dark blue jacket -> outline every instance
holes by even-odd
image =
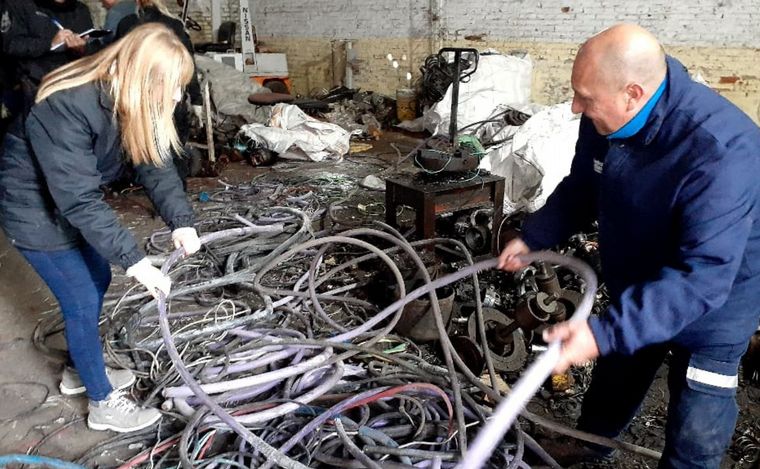
[[[643,129],[631,138],[612,141],[598,134],[589,119],[582,117],[572,170],[540,210],[528,218],[524,226],[524,240],[533,249],[553,247],[598,217],[602,269],[613,303],[603,316],[589,320],[601,354],[631,353],[647,345],[671,341],[693,350],[716,345],[743,345],[757,328],[760,306],[760,129],[739,109],[708,88],[691,80],[683,64],[668,56],[668,85]]]
[[[6,2],[2,14],[7,20],[6,26],[1,28],[3,52],[9,57],[17,61],[20,73],[36,84],[40,82],[43,76],[57,68],[79,58],[78,54],[62,47],[54,51],[50,51],[52,41],[59,30],[55,23],[78,34],[92,28],[93,24],[89,9],[81,1],[69,1],[59,5],[52,1],[15,0]],[[89,44],[86,53],[93,53],[97,47],[93,44]]]
[[[145,255],[127,229],[121,225],[116,214],[105,201],[100,186],[114,181],[122,175],[127,164],[121,150],[119,127],[113,115],[113,103],[110,95],[97,84],[90,83],[53,94],[33,107],[26,121],[27,138],[12,131],[6,135],[0,154],[0,224],[13,244],[24,249],[52,251],[71,248],[85,240],[112,263],[128,268]],[[142,185],[164,220],[171,229],[193,225],[193,214],[174,166],[168,161],[166,166],[140,165],[133,167],[137,182]]]

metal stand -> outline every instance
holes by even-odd
[[[500,227],[503,215],[503,204],[505,181],[503,177],[487,174],[468,180],[462,181],[439,179],[426,181],[419,177],[390,178],[386,180],[386,223],[392,226],[397,226],[396,214],[398,206],[405,205],[415,210],[416,216],[415,228],[419,237],[426,239],[435,237],[435,223],[437,215],[480,207],[493,206],[493,215],[492,226],[494,231]],[[496,233],[492,231],[492,253],[498,256],[499,250]]]

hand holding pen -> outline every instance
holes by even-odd
[[[81,37],[72,31],[63,27],[60,22],[54,19],[50,19],[59,30],[53,38],[51,42],[51,50],[55,50],[65,45],[68,50],[72,50],[83,55],[86,44],[86,38]]]

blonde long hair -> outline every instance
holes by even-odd
[[[149,23],[136,28],[119,41],[93,55],[77,60],[55,70],[44,77],[36,98],[37,103],[57,92],[93,82],[102,82],[109,91],[114,103],[114,114],[120,125],[122,146],[134,165],[149,164],[161,166],[171,158],[172,151],[181,153],[181,147],[172,117],[176,104],[175,97],[189,82],[194,72],[193,60],[185,47],[173,32],[165,26],[158,23]]]

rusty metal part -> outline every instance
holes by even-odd
[[[481,347],[472,339],[470,337],[461,335],[450,338],[452,345],[470,371],[477,376],[479,376],[484,372],[486,363]]]
[[[426,171],[432,173],[447,173],[471,171],[477,169],[480,162],[480,157],[465,150],[459,149],[453,152],[442,152],[438,150],[428,149],[421,149],[418,153],[415,159],[416,165]]]
[[[518,306],[515,311],[515,320],[519,327],[526,331],[533,330],[549,321],[551,315],[555,313],[557,308],[557,298],[542,292],[530,293]]]
[[[574,313],[582,298],[582,294],[576,291],[572,290],[563,289],[560,297],[557,301],[562,310],[562,313],[552,317],[553,320],[558,322],[569,319]]]
[[[488,350],[496,370],[504,372],[514,372],[522,368],[528,355],[524,336],[521,330],[517,328],[515,322],[500,311],[490,308],[483,308],[483,315],[486,328],[486,335],[488,339]],[[472,314],[468,322],[468,337],[477,343],[478,339],[476,314]]]
[[[549,295],[550,301],[556,300],[556,306],[549,308],[545,308],[538,304],[540,309],[548,311],[550,315],[549,322],[560,322],[570,318],[573,314],[583,296],[578,292],[561,288],[555,269],[551,265],[544,263],[539,263],[537,272],[534,277],[535,283],[539,291]]]
[[[551,379],[551,387],[552,391],[556,393],[560,393],[567,392],[571,390],[575,384],[575,380],[569,372],[569,369],[567,372],[560,374],[552,374]]]
[[[438,330],[436,326],[433,309],[427,296],[413,301],[406,305],[394,330],[401,335],[420,342],[431,342],[439,339]],[[438,290],[438,301],[444,326],[447,326],[451,316],[452,308],[455,294],[453,289],[447,289],[443,295]]]
[[[489,285],[486,289],[484,294],[483,301],[483,306],[490,307],[496,307],[501,305],[501,296],[493,285]]]
[[[490,242],[490,233],[486,227],[477,225],[479,226],[473,226],[466,230],[465,235],[465,243],[470,250],[477,253],[487,249]]]
[[[563,293],[555,270],[551,265],[544,263],[538,263],[538,270],[534,278],[539,291],[543,292],[550,295],[555,294],[559,297]]]

